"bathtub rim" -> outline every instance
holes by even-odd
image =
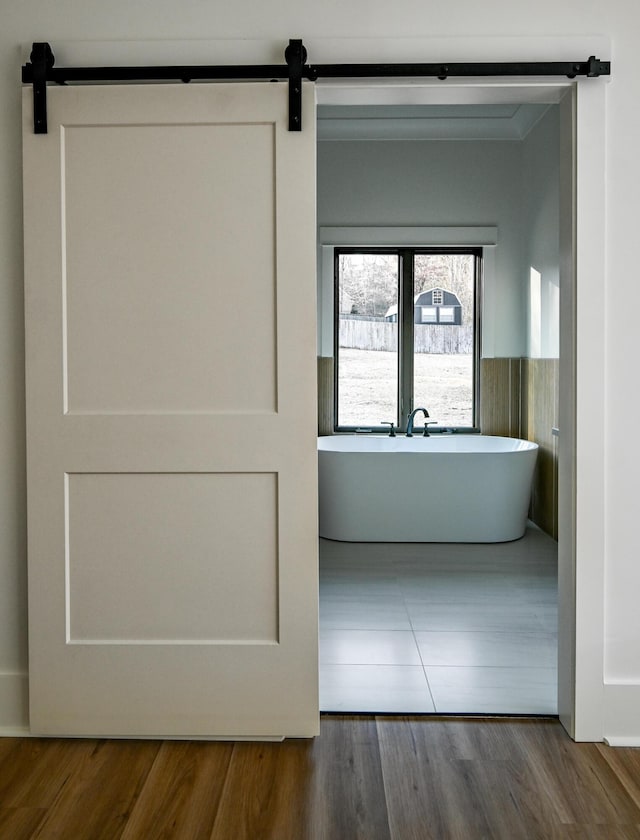
[[[340,434],[317,437],[317,453],[333,454],[418,455],[463,455],[467,454],[488,455],[511,455],[540,449],[539,444],[529,440],[498,435],[484,435],[476,433],[432,434],[426,438],[421,435],[411,437],[401,434],[392,437],[387,434],[375,434],[340,433]],[[472,441],[483,443],[478,446],[464,446]],[[367,447],[369,441],[375,441],[374,445]],[[356,440],[358,445],[350,447]],[[383,445],[386,440],[388,445]]]

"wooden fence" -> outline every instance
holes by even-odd
[[[398,324],[380,320],[366,320],[341,316],[339,339],[340,347],[356,349],[388,351],[395,352],[398,348]],[[414,324],[414,347],[416,353],[449,354],[469,354],[473,352],[473,328],[468,326]]]

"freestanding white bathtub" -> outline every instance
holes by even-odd
[[[365,542],[503,542],[521,538],[525,531],[538,445],[531,442],[503,437],[468,434],[435,434],[427,438],[416,436],[409,438],[399,434],[395,438],[379,435],[337,435],[318,438],[320,518],[320,536],[335,540]]]

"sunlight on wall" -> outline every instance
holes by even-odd
[[[559,358],[559,315],[560,293],[559,286],[554,283],[549,283],[547,291],[548,299],[548,311],[545,318],[545,322],[547,326],[547,347],[545,355],[549,358]]]
[[[542,354],[542,308],[541,285],[542,276],[535,268],[530,267],[530,290],[529,313],[529,352],[528,354],[530,358],[539,358]]]
[[[544,275],[533,267],[530,267],[529,286],[528,339],[528,358],[559,358],[559,286],[549,277],[553,272],[548,272]]]

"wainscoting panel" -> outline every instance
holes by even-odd
[[[520,359],[504,358],[483,358],[481,362],[481,390],[480,427],[484,434],[518,437],[520,430]]]
[[[540,446],[533,486],[530,518],[544,531],[557,540],[557,452],[558,438],[552,432],[558,424],[558,359],[485,358],[481,360],[481,404],[480,419],[481,431],[485,434],[518,437],[536,442]]]
[[[537,442],[540,447],[533,489],[531,515],[532,520],[547,533],[557,539],[557,445],[558,439],[553,433],[553,428],[558,426],[558,359],[522,359],[522,437]]]
[[[333,357],[317,357],[317,364],[318,390],[318,436],[324,436],[333,434],[334,424],[333,414],[334,410],[333,397]]]

